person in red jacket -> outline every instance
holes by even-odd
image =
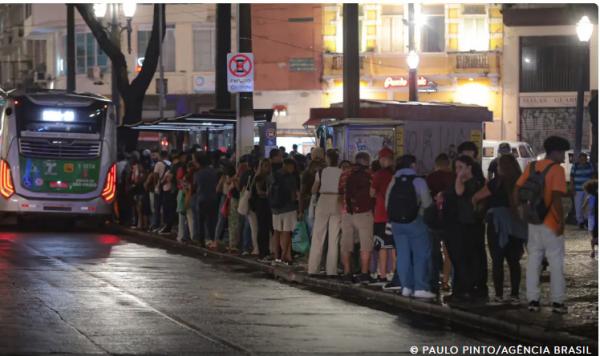
[[[378,152],[379,163],[381,168],[373,174],[370,192],[371,197],[375,198],[374,217],[374,225],[373,230],[375,243],[374,247],[377,252],[378,249],[378,275],[377,282],[384,284],[386,282],[388,259],[395,259],[395,250],[392,236],[385,233],[388,220],[388,216],[385,205],[385,198],[388,186],[394,175],[393,167],[393,152],[389,147],[385,147]],[[394,260],[392,266],[396,265]]]

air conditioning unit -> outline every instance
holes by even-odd
[[[97,66],[92,66],[94,67],[88,67],[87,72],[87,77],[92,80],[97,80],[102,79],[102,73],[101,68]]]

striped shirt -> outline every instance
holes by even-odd
[[[594,170],[592,164],[588,163],[582,166],[578,162],[572,166],[570,175],[573,182],[575,186],[575,191],[583,191],[583,186],[588,180],[592,179],[594,174]]]

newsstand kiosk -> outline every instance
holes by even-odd
[[[319,145],[324,148],[337,148],[344,159],[352,160],[356,152],[367,151],[375,160],[380,149],[385,146],[391,148],[397,157],[404,154],[414,154],[418,162],[418,172],[421,174],[433,171],[435,158],[440,153],[447,153],[452,160],[456,155],[458,145],[465,141],[473,141],[479,148],[480,157],[485,122],[493,121],[492,112],[485,107],[455,104],[361,100],[358,118],[343,118],[343,109],[340,103],[328,108],[314,108],[310,110],[311,116],[304,126],[314,126]]]

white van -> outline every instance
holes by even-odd
[[[574,150],[570,150],[566,152],[565,163],[561,164],[565,171],[565,175],[567,183],[568,182],[570,182],[570,177],[572,166],[574,162]],[[537,160],[542,160],[544,159],[546,154],[542,153],[537,156]],[[581,151],[582,153],[586,153],[589,157],[591,153],[591,151],[587,149],[582,149]]]
[[[530,162],[536,160],[536,156],[531,146],[527,142],[507,141],[483,140],[482,155],[482,168],[486,179],[488,175],[488,168],[492,160],[498,156],[498,148],[501,143],[505,142],[510,145],[512,153],[516,158],[522,170],[524,170],[528,166]]]

